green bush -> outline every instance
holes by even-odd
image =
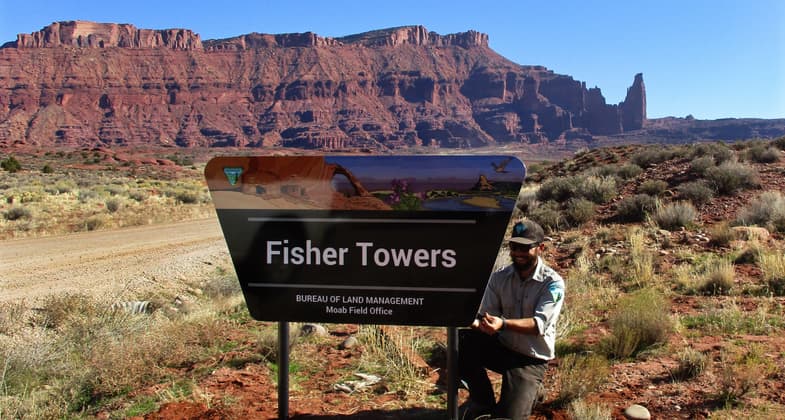
[[[558,203],[552,201],[548,201],[530,210],[530,212],[526,216],[539,224],[547,231],[556,231],[566,225],[565,217],[560,212]]]
[[[711,168],[717,167],[714,159],[710,156],[704,156],[693,159],[690,163],[690,172],[698,176],[705,176],[706,172]]]
[[[688,202],[677,202],[658,207],[653,216],[654,222],[660,227],[667,230],[675,230],[682,227],[688,227],[694,222],[698,214],[694,206]]]
[[[575,196],[578,188],[578,180],[574,177],[557,177],[546,180],[537,191],[536,195],[538,200],[542,202],[554,201],[560,203],[562,203]]]
[[[121,204],[120,200],[114,198],[106,201],[105,205],[108,212],[113,213],[117,212],[120,208]]]
[[[759,185],[758,177],[756,171],[744,165],[737,162],[726,162],[718,166],[710,168],[706,170],[705,177],[714,190],[723,195],[732,195],[740,190],[749,188]]]
[[[785,232],[785,196],[778,191],[767,191],[762,193],[747,206],[740,211],[734,223],[737,225],[756,225],[767,228],[772,231]]]
[[[23,207],[16,206],[11,208],[4,212],[4,218],[9,221],[14,221],[22,219],[31,219],[31,211]]]
[[[1,161],[0,162],[0,167],[6,171],[11,173],[15,173],[22,169],[21,163],[13,156],[9,156],[9,157]]]
[[[200,194],[192,191],[180,191],[176,193],[175,198],[178,203],[187,204],[197,204],[200,200]]]
[[[583,178],[579,178],[577,191],[577,195],[598,204],[602,204],[606,203],[612,199],[617,195],[618,191],[615,180],[611,177],[603,177],[590,176]]]
[[[760,163],[772,163],[780,161],[781,157],[781,152],[777,148],[773,147],[768,147],[764,145],[756,145],[747,150],[747,157],[750,161]]]
[[[785,137],[782,137],[772,141],[771,144],[772,146],[777,148],[781,150],[785,150]]]
[[[651,288],[637,291],[621,299],[616,309],[609,318],[609,325],[612,333],[600,343],[601,350],[610,357],[620,359],[631,357],[657,344],[664,343],[673,328],[673,324],[669,316],[669,303],[663,294]]]
[[[645,194],[653,196],[659,196],[667,190],[668,186],[667,182],[660,180],[647,180],[638,185],[637,192],[641,194]]]
[[[616,216],[623,221],[632,222],[637,222],[645,220],[646,216],[652,213],[656,210],[658,202],[656,198],[646,194],[637,194],[637,195],[625,197],[617,204],[616,212]]]
[[[143,190],[136,189],[128,192],[128,197],[138,202],[142,202],[146,200],[148,196],[147,192]]]
[[[760,266],[769,290],[775,295],[780,296],[785,296],[785,255],[778,253],[765,253],[760,258]]]
[[[625,180],[627,180],[636,177],[641,174],[643,170],[640,166],[633,164],[627,164],[619,167],[616,173],[616,175]]]
[[[692,181],[680,185],[677,189],[681,197],[691,202],[696,206],[700,206],[709,202],[714,197],[714,193],[712,189],[708,187],[705,181]]]
[[[567,201],[564,213],[568,223],[575,227],[580,226],[589,221],[594,217],[596,210],[596,204],[589,200],[581,198],[577,198]]]
[[[49,174],[54,173],[54,169],[50,166],[51,165],[45,164],[42,169],[42,173]]]
[[[724,143],[716,142],[714,143],[701,143],[692,147],[690,157],[694,159],[696,158],[707,157],[711,158],[712,165],[710,166],[718,165],[733,158],[734,154],[733,150]]]
[[[674,158],[676,155],[676,151],[671,148],[664,148],[660,145],[655,147],[649,147],[635,154],[631,158],[631,162],[642,168],[647,168],[659,163],[667,161]]]

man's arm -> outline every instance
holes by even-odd
[[[477,326],[479,329],[487,334],[492,335],[503,329],[506,330],[528,335],[539,335],[540,332],[537,324],[533,318],[507,319],[491,315],[486,313],[480,318]]]

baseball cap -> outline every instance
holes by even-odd
[[[541,226],[535,222],[528,220],[525,220],[517,223],[513,227],[511,237],[508,242],[526,245],[538,244],[544,241],[544,232]]]

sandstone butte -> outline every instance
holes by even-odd
[[[0,147],[26,146],[47,147],[179,146],[184,147],[295,147],[308,149],[385,151],[410,147],[461,148],[511,144],[554,145],[591,140],[592,136],[620,134],[640,129],[646,122],[646,94],[642,74],[635,75],[623,103],[607,104],[599,88],[587,88],[585,83],[540,66],[515,64],[490,49],[487,34],[471,31],[441,36],[421,26],[392,28],[338,38],[327,38],[311,33],[273,35],[253,33],[226,39],[202,41],[199,35],[187,29],[148,30],[124,24],[71,21],[54,23],[35,33],[18,35],[17,40],[0,46]]]

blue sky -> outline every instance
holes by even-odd
[[[643,73],[647,91],[649,118],[692,115],[702,119],[733,117],[785,118],[785,0],[753,0],[748,2],[725,0],[586,1],[582,0],[452,1],[362,0],[275,2],[259,0],[255,1],[195,2],[137,0],[132,2],[82,1],[32,1],[0,0],[0,43],[15,40],[17,34],[34,32],[55,21],[68,20],[127,23],[147,29],[188,28],[200,34],[203,40],[229,37],[252,32],[283,33],[311,31],[323,36],[337,37],[382,28],[418,24],[440,34],[477,30],[489,34],[491,48],[516,63],[540,65],[601,88],[607,102],[616,104],[622,100],[636,73]]]

